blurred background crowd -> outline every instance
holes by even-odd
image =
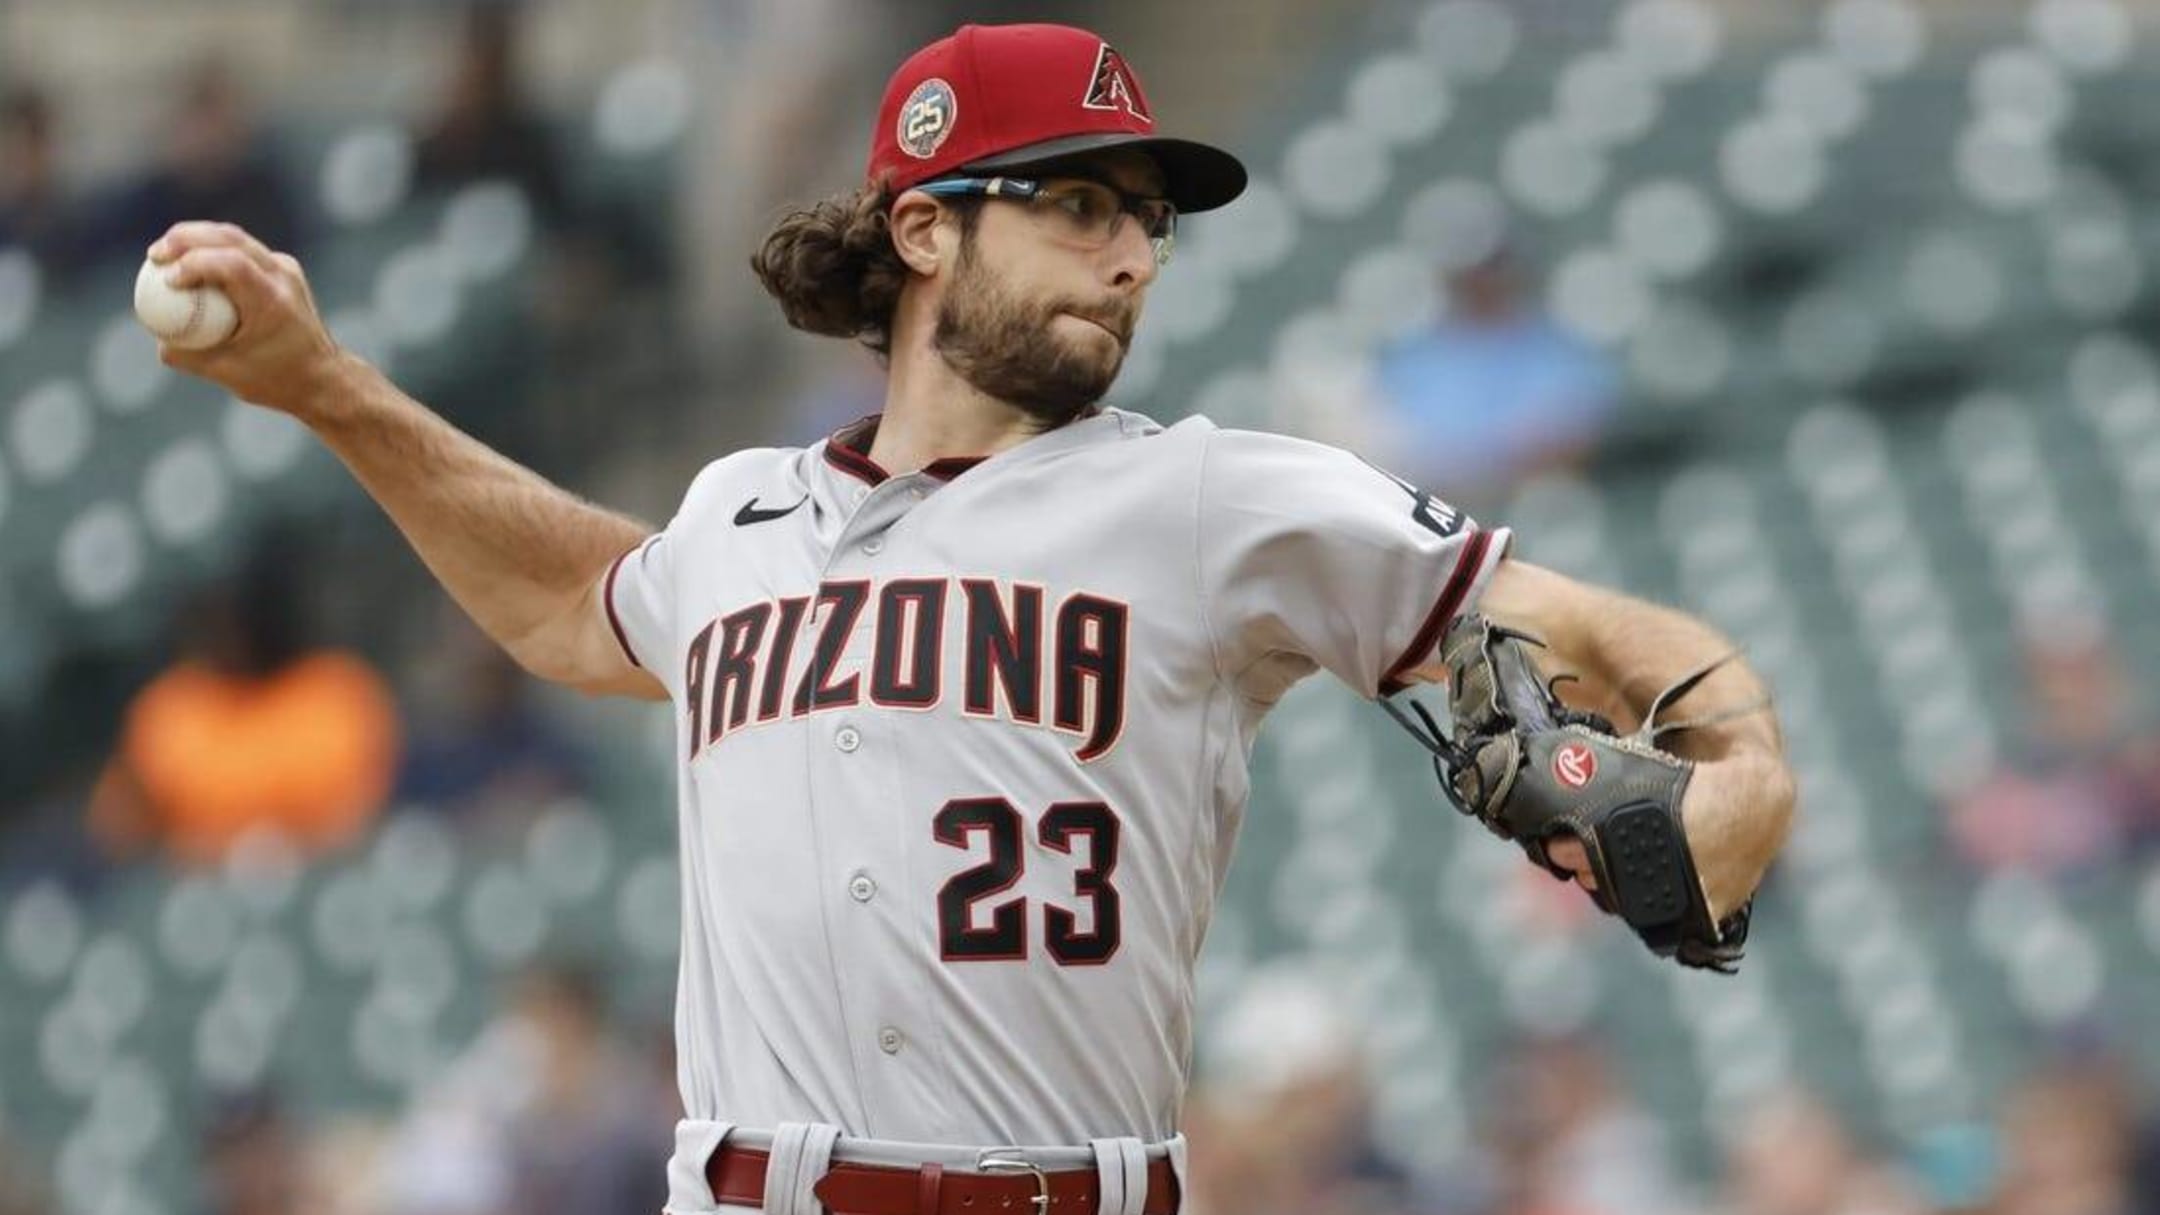
[[[1279,707],[1260,745],[1246,835],[1203,961],[1190,1208],[1202,1215],[2139,1215],[2160,1210],[2160,831],[2160,428],[2160,221],[2138,202],[2160,171],[2160,5],[2144,0],[1045,0],[535,0],[466,6],[434,0],[6,0],[0,34],[0,1213],[586,1215],[657,1209],[675,1109],[669,1034],[677,925],[666,710],[568,697],[523,677],[462,618],[341,469],[294,426],[165,373],[126,307],[143,245],[178,218],[228,218],[302,257],[338,335],[463,428],[593,499],[663,521],[701,464],[740,445],[807,442],[878,406],[878,370],[859,350],[787,335],[745,264],[779,207],[856,181],[880,84],[907,50],[967,19],[1076,21],[1116,42],[1173,125],[1239,150],[1257,175],[1244,201],[1186,224],[1112,402],[1168,420],[1190,413],[1337,441],[1518,532],[1525,557],[1701,612],[1737,638],[1775,685],[1804,789],[1797,835],[1762,897],[1748,968],[1730,981],[1678,973],[1440,804],[1417,752],[1350,692],[1313,681]]]

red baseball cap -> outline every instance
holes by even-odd
[[[1153,117],[1138,79],[1123,57],[1102,38],[1082,29],[1052,24],[968,25],[914,53],[889,80],[870,149],[866,178],[898,192],[954,172],[1009,174],[1051,168],[1109,148],[1130,148],[1151,156],[1166,177],[1166,197],[1185,213],[1209,210],[1231,202],[1246,186],[1247,172],[1236,156],[1207,144],[1155,135]]]

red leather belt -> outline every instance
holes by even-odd
[[[936,1163],[915,1168],[833,1162],[812,1192],[833,1215],[1096,1215],[1100,1184],[1095,1169],[1047,1171],[949,1172]],[[717,1201],[755,1207],[763,1206],[768,1152],[724,1145],[707,1160],[706,1178]],[[1149,1161],[1144,1215],[1175,1215],[1179,1205],[1176,1179],[1167,1158]]]

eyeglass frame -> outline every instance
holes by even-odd
[[[1144,225],[1148,222],[1139,208],[1141,204],[1160,205],[1166,218],[1166,230],[1162,236],[1148,235],[1158,268],[1167,265],[1172,255],[1179,211],[1169,199],[1130,192],[1097,177],[1073,173],[1060,173],[1046,178],[953,176],[933,179],[912,188],[941,197],[980,197],[1032,202],[1041,197],[1044,189],[1057,179],[1083,181],[1111,192],[1119,202],[1119,218],[1113,222],[1109,235],[1114,237],[1119,223],[1127,216]]]

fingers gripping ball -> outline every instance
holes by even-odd
[[[201,350],[217,346],[231,337],[238,325],[238,314],[231,299],[222,291],[210,285],[184,289],[172,287],[166,280],[167,267],[147,258],[139,271],[134,288],[134,308],[139,321],[160,340],[178,349]]]

